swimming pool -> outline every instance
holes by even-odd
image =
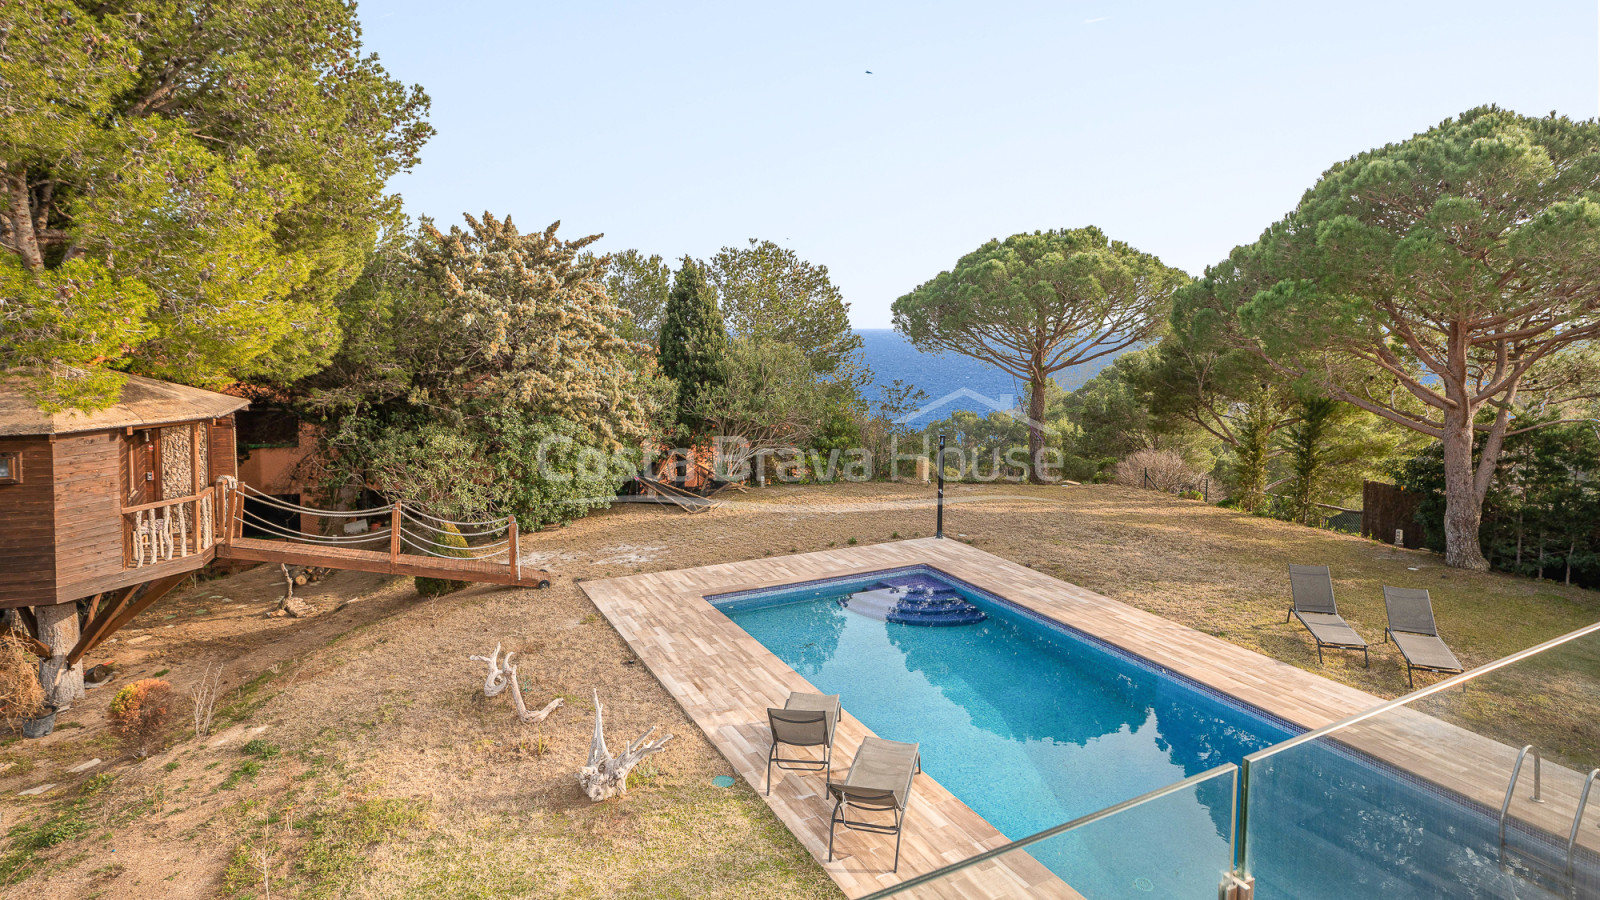
[[[1300,733],[1296,725],[925,565],[705,598],[823,692],[840,694],[845,709],[882,737],[921,743],[925,771],[1008,837],[1015,840],[1231,762]],[[1258,898],[1436,897],[1543,898],[1555,896],[1497,865],[1496,818],[1470,802],[1346,748],[1321,743],[1298,754],[1295,764],[1266,770],[1251,779],[1250,825],[1252,860]],[[1090,899],[1201,896],[1211,872],[1181,871],[1182,862],[1227,859],[1234,823],[1234,781],[1210,780],[1164,799],[1149,815],[1120,817],[1111,827],[1070,832],[1029,847],[1029,853]],[[886,613],[877,594],[907,578],[936,580],[984,613],[952,627],[932,627]],[[1594,891],[1597,862],[1585,856],[1578,883]],[[847,601],[860,591],[872,596],[855,611]]]
[[[802,585],[707,597],[737,624],[825,693],[840,693],[846,709],[881,737],[921,743],[925,771],[1011,839],[1019,838],[1232,761],[1298,733],[1292,725],[928,567],[915,567]],[[1233,792],[1221,783],[1196,793],[1188,809],[1166,809],[1172,819],[1147,836],[1150,866],[1135,890],[1131,878],[1103,873],[1094,863],[1096,853],[1058,839],[1031,852],[1086,896],[1164,896],[1162,857],[1225,858],[1233,817]],[[850,611],[839,600],[905,573],[935,578],[948,584],[988,615],[980,622],[948,628],[905,624]],[[1186,841],[1189,852],[1177,852],[1173,840]]]

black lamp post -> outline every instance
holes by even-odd
[[[938,450],[935,464],[937,481],[936,538],[943,539],[943,523],[944,513],[943,508],[944,492],[943,458],[945,447],[945,435],[941,432],[938,436]]]

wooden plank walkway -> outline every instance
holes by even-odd
[[[405,554],[394,556],[387,552],[295,543],[289,541],[234,537],[216,546],[218,558],[328,567],[338,569],[531,587],[549,587],[551,575],[545,570],[525,567],[519,580],[508,563],[489,559],[461,559]]]
[[[704,596],[919,564],[932,566],[1311,730],[1382,703],[1381,699],[954,541],[923,539],[586,582],[580,586],[695,722],[749,783],[762,790],[768,738],[764,709],[781,705],[791,690],[815,691],[814,687],[705,600]],[[835,863],[822,863],[847,896],[857,897],[1005,843],[1005,837],[926,774],[916,779],[898,874],[888,872],[893,839],[848,833],[837,839]],[[1404,709],[1354,729],[1343,739],[1359,749],[1498,810],[1515,749],[1414,711]],[[1031,858],[1012,853],[966,872],[965,877],[909,892],[919,898],[1075,897],[1075,893]],[[819,775],[776,772],[769,805],[820,863],[826,857],[828,805]],[[1571,820],[1577,775],[1545,763],[1545,794],[1557,802],[1517,805],[1515,810],[1564,837]],[[850,715],[847,702],[836,749],[840,774],[868,729]],[[1586,827],[1581,843],[1600,847],[1600,829]]]

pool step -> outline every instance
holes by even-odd
[[[986,615],[952,589],[943,586],[938,590],[921,588],[910,590],[901,587],[875,586],[871,589],[857,592],[838,602],[848,610],[870,618],[900,624],[931,626],[954,626],[974,624],[986,620]]]

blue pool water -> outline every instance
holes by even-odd
[[[1019,838],[1211,769],[1293,735],[1293,728],[1087,637],[1050,625],[999,598],[950,580],[988,616],[980,623],[956,627],[931,627],[891,622],[849,611],[838,600],[881,581],[889,572],[801,587],[708,598],[739,625],[825,693],[841,693],[844,708],[883,738],[920,742],[925,771],[1010,838]],[[1147,872],[1130,879],[1123,864],[1103,873],[1094,861],[1106,852],[1087,853],[1072,840],[1053,840],[1030,851],[1089,897],[1175,895],[1162,858],[1216,861],[1216,870],[1203,875],[1214,886],[1229,857],[1233,796],[1231,779],[1164,802],[1161,817],[1151,819],[1142,849],[1121,838],[1125,852],[1143,853],[1151,861]]]
[[[706,598],[820,690],[840,694],[845,709],[883,738],[920,742],[925,771],[1009,837],[1021,838],[1182,780],[1294,736],[1297,729],[1281,720],[927,567],[911,567],[849,578]],[[1261,900],[1344,900],[1352,897],[1553,898],[1533,876],[1500,870],[1495,814],[1335,744],[1314,742],[1276,754],[1251,777],[1248,847]],[[1210,897],[1229,862],[1236,784],[1227,777],[1210,780],[1028,847],[1028,852],[1088,898]],[[892,622],[868,604],[854,612],[841,600],[888,585],[925,583],[939,579],[986,615],[974,624],[938,627],[914,617]],[[1577,868],[1578,897],[1600,897],[1600,860],[1583,853]],[[1513,828],[1512,845],[1549,861],[1563,849]]]

